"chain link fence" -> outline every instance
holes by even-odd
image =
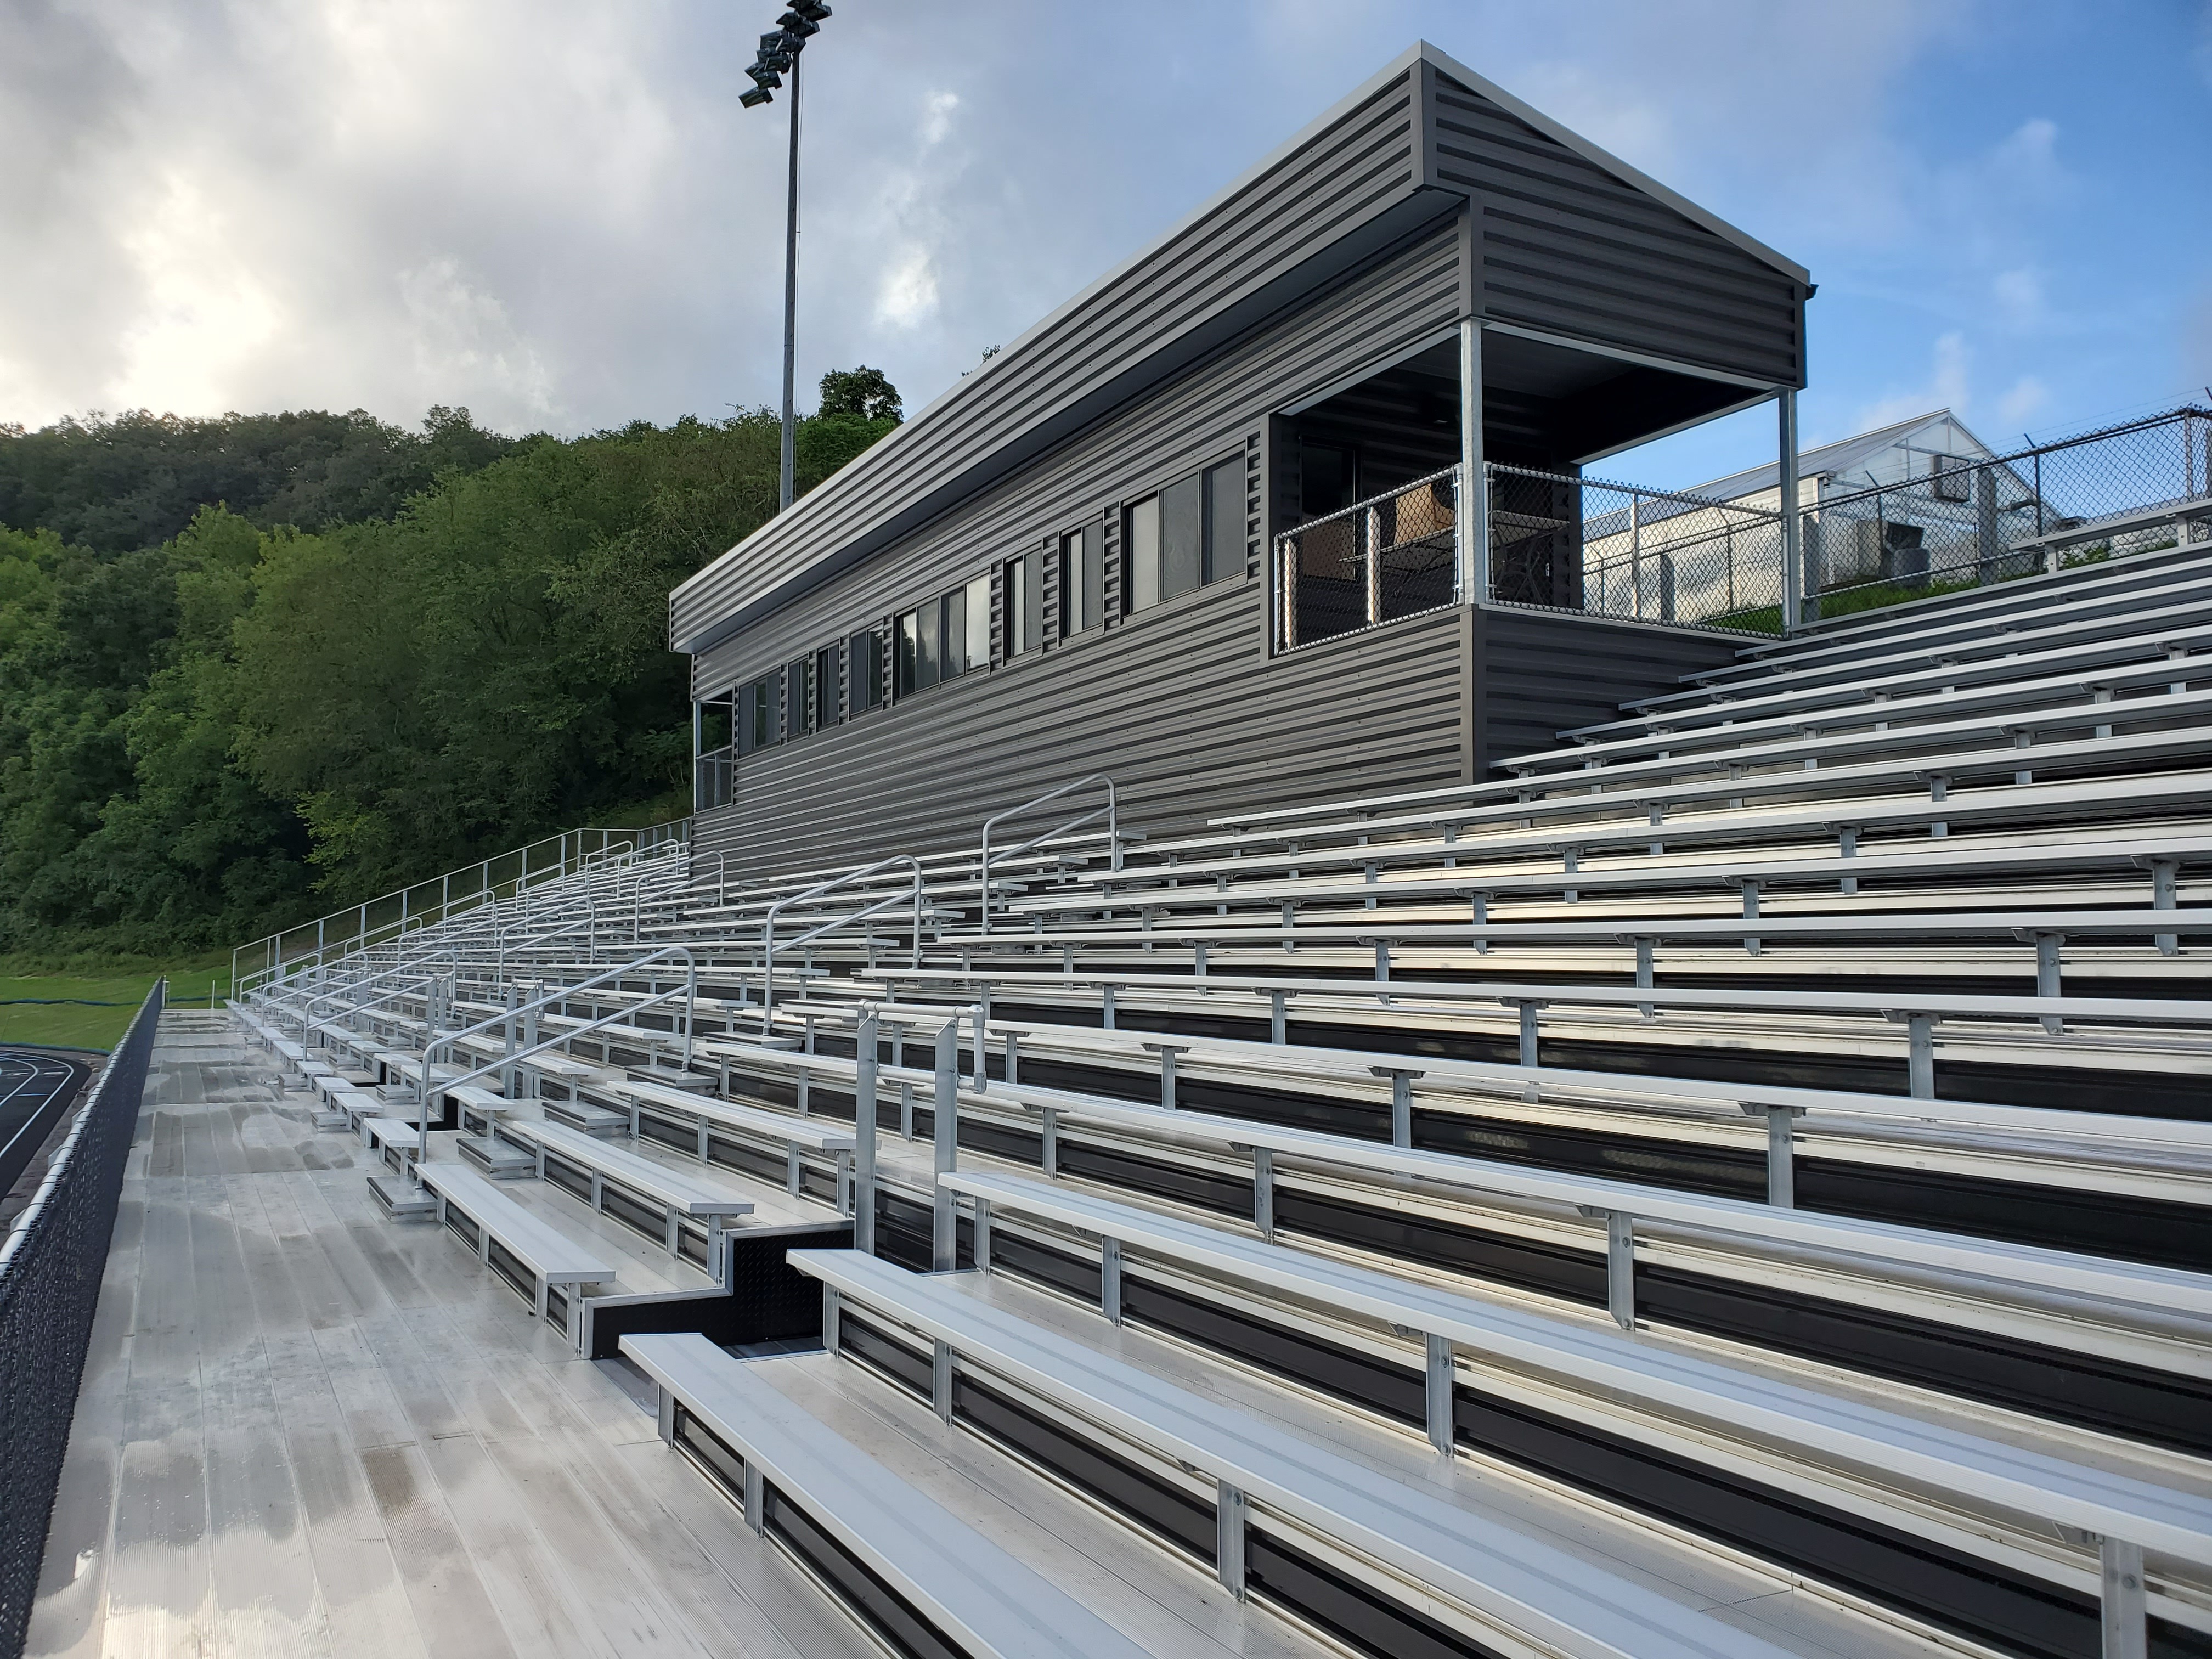
[[[165,987],[157,983],[82,1103],[35,1195],[0,1246],[0,1656],[22,1652],[105,1268],[125,1161],[133,1139]]]
[[[1370,628],[1453,604],[1457,599],[1457,467],[1436,473],[1334,514],[1316,519],[1278,538],[1276,646],[1279,651]]]
[[[1778,629],[1782,583],[1782,526],[1778,514],[1741,503],[1493,464],[1490,472],[1492,597],[1497,600],[1639,620],[1764,632]]]
[[[2159,510],[2212,494],[2212,410],[2189,407],[1991,459],[1927,457],[1920,475],[1848,493],[1824,493],[1802,514],[1807,621],[1815,620],[2174,544],[2180,532],[2170,524],[2148,525],[2061,546],[2083,525]]]
[[[2189,407],[1993,458],[1905,455],[1917,476],[1844,492],[1810,483],[1801,493],[1803,621],[1820,619],[2173,544],[2190,532],[2172,521],[2102,525],[2212,496],[2212,409]],[[1756,495],[1729,500],[1492,463],[1486,466],[1492,601],[1759,635],[1783,631],[1785,552],[1779,493],[1771,483]],[[1455,467],[1303,525],[1277,538],[1275,647],[1280,651],[1380,625],[1456,601],[1458,469]]]

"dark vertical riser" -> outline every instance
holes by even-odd
[[[1454,1389],[1455,1441],[1468,1451],[1524,1468],[2024,1659],[2096,1659],[2100,1647],[2096,1600],[1862,1516],[1461,1382]],[[1121,1289],[1123,1317],[1418,1431],[1426,1406],[1422,1372],[1152,1280],[1124,1266]],[[1377,1647],[1368,1632],[1396,1629],[1397,1610],[1319,1562],[1255,1534],[1251,1541],[1252,1584],[1369,1651],[1389,1654],[1472,1651],[1423,1642],[1460,1639],[1435,1628],[1404,1630]],[[1002,1226],[993,1236],[994,1267],[1079,1297],[1097,1293],[1096,1264]],[[1174,1508],[1109,1467],[1110,1480],[1085,1487],[1149,1530],[1191,1548],[1169,1525]],[[860,1357],[927,1399],[929,1360],[872,1329]],[[2150,1620],[2150,1652],[2160,1659],[2204,1659],[2212,1644],[2176,1624]],[[1085,1476],[991,1418],[975,1425],[1080,1486]]]

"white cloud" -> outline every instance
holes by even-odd
[[[2045,303],[2042,277],[2034,269],[2026,267],[1998,272],[1990,285],[1999,314],[2011,327],[2025,329],[2033,326],[2043,319]]]
[[[957,93],[939,92],[933,94],[927,101],[921,134],[922,143],[933,146],[943,142],[951,130],[953,113],[960,107],[961,100]]]
[[[781,371],[785,103],[742,111],[734,96],[763,21],[702,0],[612,7],[590,0],[216,0],[151,9],[141,0],[0,0],[0,422],[139,402],[179,410],[356,405],[410,422],[430,403],[461,403],[508,427],[585,428],[771,400]],[[1832,425],[1853,407],[1964,401],[1969,359],[1990,386],[2063,376],[2001,352],[2083,326],[2057,311],[2089,285],[2047,234],[2052,206],[2081,198],[2066,131],[2027,100],[1981,92],[1948,152],[1899,103],[1982,25],[1965,7],[1856,0],[1849,13],[1745,0],[1592,0],[1565,9],[1487,0],[1123,0],[1113,6],[988,0],[913,0],[896,7],[843,7],[808,52],[799,319],[800,380],[865,361],[886,369],[917,409],[977,361],[1157,235],[1420,35],[1813,269],[1825,288],[1814,329],[1872,291],[1897,311],[1883,339],[1837,372],[1816,355]],[[1884,370],[1948,331],[1925,373]]]
[[[554,422],[560,412],[552,393],[549,370],[536,348],[516,331],[501,300],[465,281],[456,258],[442,255],[398,275],[396,285],[407,319],[416,378],[421,386],[466,385],[475,387],[473,413],[490,423],[510,427],[538,426]]]
[[[1969,410],[1969,352],[1963,333],[1953,330],[1940,336],[1933,344],[1929,377],[1916,388],[1897,390],[1860,409],[1853,430],[1868,430],[1946,407],[1963,417]]]
[[[935,315],[938,307],[938,284],[930,255],[927,248],[911,246],[902,249],[884,276],[874,313],[880,323],[899,329],[913,329]]]
[[[1997,413],[2005,430],[2024,428],[2050,404],[2050,391],[2043,381],[2033,374],[2022,376],[1999,398]]]

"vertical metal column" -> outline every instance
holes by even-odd
[[[1432,1333],[1425,1334],[1425,1414],[1427,1435],[1432,1446],[1442,1456],[1451,1457],[1455,1442],[1452,1345],[1448,1338]]]
[[[1121,1322],[1121,1254],[1120,1240],[1109,1237],[1103,1239],[1101,1248],[1101,1310],[1112,1324],[1119,1325]]]
[[[799,233],[799,69],[803,52],[795,50],[791,53],[788,84],[790,115],[783,361],[783,389],[779,512],[788,509],[795,497],[795,343],[796,266]]]
[[[1633,1332],[1635,1322],[1634,1250],[1634,1218],[1631,1214],[1579,1205],[1578,1211],[1585,1218],[1604,1220],[1607,1231],[1607,1310],[1622,1329]]]
[[[1217,1571],[1220,1584],[1240,1601],[1246,1597],[1246,1498],[1243,1492],[1225,1480],[1217,1480]]]
[[[862,1012],[856,1026],[854,1205],[854,1248],[872,1256],[875,1249],[876,1176],[878,1129],[877,1095],[878,1060],[878,1019],[872,1006]]]
[[[1784,387],[1778,391],[1779,483],[1778,505],[1783,534],[1782,630],[1785,636],[1796,632],[1804,621],[1804,591],[1802,538],[1802,516],[1799,511],[1798,436],[1795,388]]]
[[[1491,598],[1489,503],[1484,450],[1480,319],[1465,318],[1460,323],[1460,467],[1457,551],[1459,599],[1462,604],[1479,604]]]
[[[936,1039],[933,1109],[934,1188],[933,1218],[933,1271],[952,1272],[957,1267],[957,1199],[941,1178],[957,1170],[959,1024],[957,1017],[942,1027]]]
[[[2100,1544],[2100,1607],[2102,1631],[2102,1659],[2146,1659],[2148,1650],[2145,1596],[2141,1546],[2106,1536]]]

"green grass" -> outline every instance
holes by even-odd
[[[136,957],[75,957],[58,962],[0,957],[0,1042],[110,1049],[119,1041],[155,980],[168,975],[170,1006],[207,1006],[211,981],[218,1000],[228,990],[228,952],[180,958],[166,965]]]

